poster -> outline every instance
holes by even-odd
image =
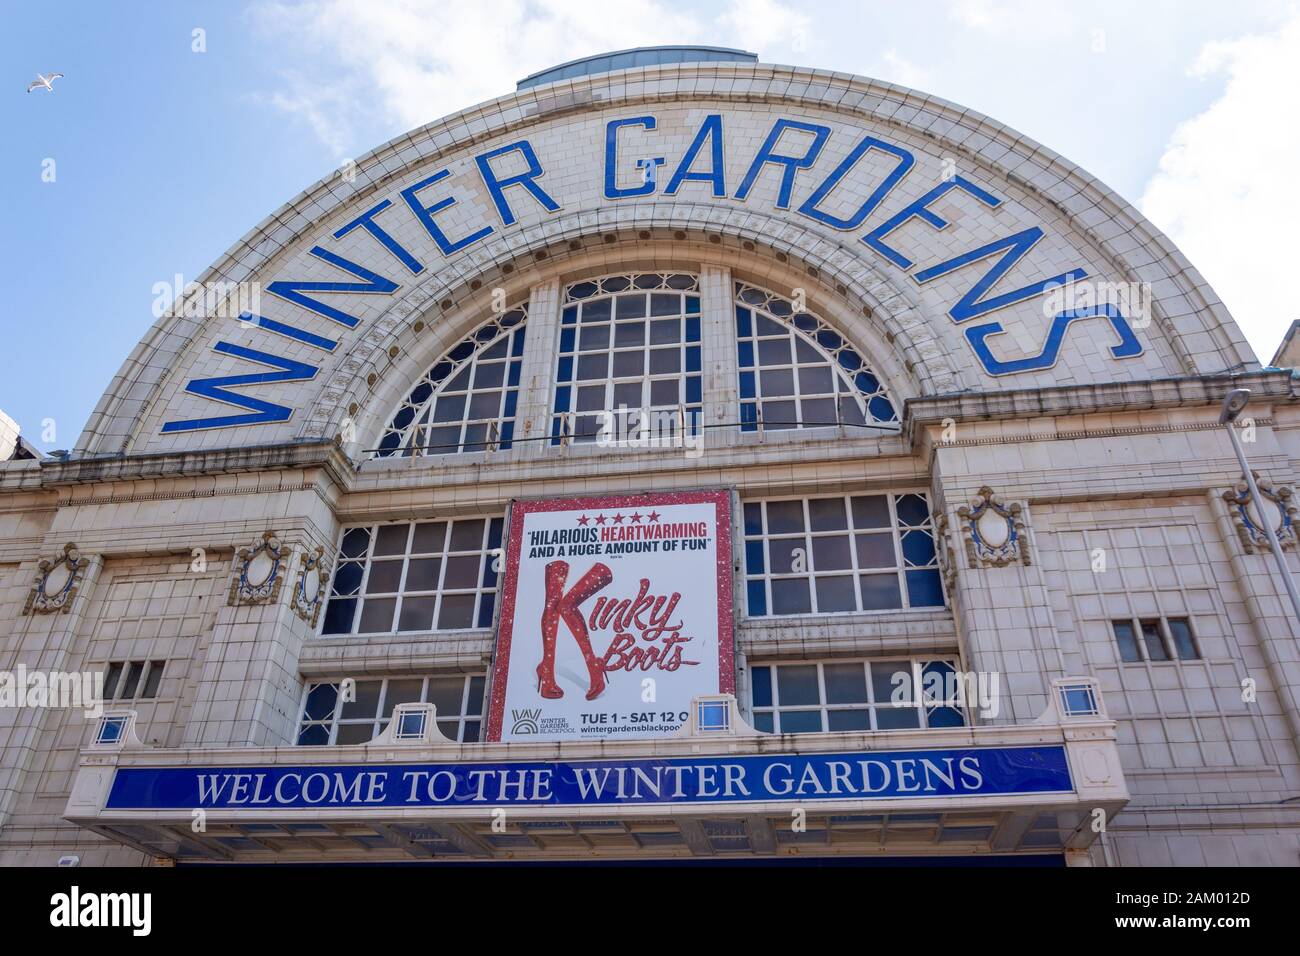
[[[700,695],[734,692],[730,493],[724,489],[635,495],[516,501],[511,508],[494,671],[489,706],[487,740],[641,739],[673,735],[685,721],[691,700]]]

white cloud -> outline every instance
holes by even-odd
[[[811,21],[808,17],[775,0],[733,0],[728,10],[718,18],[718,25],[729,34],[729,45],[760,53],[773,48],[787,48],[799,53],[805,48]]]
[[[1295,121],[1300,105],[1300,14],[1275,32],[1205,45],[1191,72],[1202,78],[1227,77],[1223,94],[1211,106],[1176,129],[1139,204],[1144,213],[1167,234],[1214,287],[1263,362],[1272,355],[1290,321],[1300,316],[1291,288],[1295,271],[1290,259],[1296,247],[1295,223],[1300,220],[1300,191],[1294,187],[1296,157],[1300,155],[1300,125]]]
[[[880,79],[909,88],[923,90],[928,89],[931,77],[928,71],[920,67],[892,48],[883,53],[880,67],[877,73]]]
[[[771,48],[801,49],[806,42],[810,20],[777,0],[735,0],[712,22],[698,18],[689,4],[650,0],[623,3],[600,0],[499,0],[489,3],[449,4],[432,0],[315,0],[302,4],[278,2],[253,9],[254,24],[269,38],[294,37],[293,46],[283,45],[282,88],[256,97],[304,122],[339,160],[374,147],[375,128],[390,136],[511,91],[516,81],[531,73],[571,59],[638,46],[695,43],[737,46],[760,53]]]

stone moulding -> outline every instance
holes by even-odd
[[[956,512],[962,520],[962,535],[971,567],[1002,567],[1017,563],[1029,565],[1031,561],[1023,517],[1023,506],[1019,503],[1004,504],[990,486],[982,486],[971,504],[959,507]]]
[[[66,543],[57,558],[39,560],[37,576],[28,595],[22,615],[69,613],[89,561],[80,552],[74,543]]]
[[[324,546],[319,546],[313,551],[307,551],[304,556],[297,580],[292,591],[291,605],[295,614],[314,629],[327,592],[331,574],[330,561],[324,557],[325,551]]]
[[[955,588],[957,572],[957,566],[956,555],[951,542],[949,517],[946,512],[940,512],[935,519],[935,527],[937,550],[937,557],[941,573],[949,596],[955,596],[956,592]]]
[[[1249,487],[1244,478],[1230,489],[1222,493],[1222,497],[1229,505],[1229,511],[1246,554],[1272,551],[1266,532],[1261,522],[1268,519],[1264,509],[1258,507],[1252,502]],[[1271,480],[1251,471],[1261,494],[1278,512],[1277,524],[1273,527],[1282,551],[1297,546],[1295,522],[1297,510],[1294,504],[1294,491],[1288,486],[1273,487]]]
[[[252,605],[274,603],[278,599],[285,574],[285,557],[282,543],[273,531],[267,531],[250,547],[241,549],[235,554],[234,575],[229,590],[227,604],[231,606]]]

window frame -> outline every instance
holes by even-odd
[[[745,619],[766,621],[793,618],[834,617],[891,614],[907,611],[936,611],[948,608],[948,595],[938,557],[939,543],[929,494],[926,490],[907,489],[901,490],[850,492],[838,495],[777,496],[740,500],[740,533],[743,565],[741,574]],[[852,577],[857,607],[851,610],[818,611],[816,582],[819,577],[846,576]],[[898,607],[864,608],[861,577],[876,574],[882,575],[891,570],[896,575],[901,602]],[[813,542],[816,537],[848,536],[851,567],[818,572],[814,567]],[[895,562],[892,568],[864,568],[859,565],[857,537],[864,534],[880,534],[886,531],[890,533]],[[775,540],[796,540],[800,537],[808,544],[808,570],[801,572],[773,572],[769,542]],[[809,581],[809,611],[784,614],[773,611],[773,580],[799,580]],[[853,497],[885,497],[889,513],[889,528],[856,528],[853,523]],[[773,534],[769,530],[767,504],[798,500],[803,506],[804,531]],[[847,528],[827,531],[812,531],[810,501],[839,499],[845,504]],[[942,604],[912,604],[907,583],[908,570],[937,572]],[[903,537],[908,531],[928,531],[935,553],[927,565],[909,567],[903,548]],[[897,498],[918,495],[926,501],[927,519],[920,525],[903,525],[897,514]],[[760,580],[764,588],[765,613],[754,615],[750,609],[749,586]],[[746,505],[760,505],[763,529],[757,536],[746,531]],[[750,573],[748,547],[754,541],[762,542],[764,565],[761,574]]]
[[[1163,665],[1184,662],[1205,660],[1198,635],[1191,615],[1168,615],[1148,616],[1138,615],[1126,618],[1115,617],[1108,620],[1112,642],[1119,665],[1146,664]],[[1137,660],[1128,660],[1124,658],[1116,628],[1120,624],[1128,625],[1139,656]],[[1157,625],[1158,637],[1166,655],[1164,659],[1153,659],[1150,655],[1143,625],[1152,622]],[[1170,621],[1182,622],[1186,627],[1194,656],[1186,657],[1181,654]]]
[[[857,658],[821,658],[809,660],[788,660],[766,661],[751,665],[748,683],[748,711],[751,725],[759,729],[759,716],[772,715],[772,733],[877,733],[958,729],[953,727],[931,727],[929,710],[943,708],[955,710],[961,715],[964,727],[971,727],[969,715],[959,702],[940,701],[928,709],[923,674],[925,666],[936,663],[946,664],[955,673],[960,673],[960,661],[957,655],[947,656],[900,656]],[[873,665],[905,663],[909,664],[914,700],[904,707],[918,711],[918,723],[915,727],[879,728],[876,713],[879,708],[900,709],[890,701],[876,701],[871,671]],[[861,665],[863,671],[868,700],[860,703],[829,703],[826,688],[825,666]],[[781,706],[778,670],[783,667],[816,666],[819,703]],[[781,731],[781,711],[790,712],[819,712],[822,731]],[[870,728],[856,730],[831,730],[829,714],[833,711],[858,711],[869,710]],[[768,668],[772,701],[771,705],[755,705],[753,672],[760,668]]]
[[[304,747],[354,746],[359,744],[338,744],[339,727],[371,725],[372,735],[363,744],[371,741],[389,725],[394,705],[386,708],[390,682],[421,680],[419,703],[429,702],[430,681],[462,678],[460,707],[457,715],[437,714],[434,723],[441,730],[444,723],[456,721],[456,735],[450,735],[454,741],[464,743],[466,724],[477,723],[477,740],[468,743],[482,742],[485,721],[487,674],[426,673],[408,675],[396,674],[360,677],[355,683],[380,682],[374,717],[342,717],[343,703],[338,699],[342,678],[304,681],[299,707],[293,746]],[[306,710],[311,693],[319,686],[333,686],[335,690],[334,704],[329,716],[322,719],[309,719]],[[328,739],[322,744],[303,743],[301,738],[311,727],[328,727]],[[468,707],[475,678],[483,682],[478,692],[480,704],[478,713],[468,713]]]
[[[505,515],[477,514],[348,525],[341,528],[335,547],[333,572],[315,637],[324,639],[460,633],[491,629],[498,611],[502,572],[498,568],[493,586],[483,584],[485,572],[484,562],[495,561],[505,551]],[[472,623],[467,627],[439,628],[438,623],[443,607],[443,596],[472,594],[474,598]],[[449,557],[463,557],[478,553],[480,561],[473,588],[447,588],[445,584]],[[435,597],[431,626],[425,629],[400,629],[405,598]],[[407,592],[405,588],[412,560],[434,558],[439,561],[437,588]],[[394,603],[389,630],[360,631],[365,604],[371,600],[393,599]],[[454,523],[482,521],[484,525],[479,551],[453,551],[450,547]],[[394,563],[400,559],[402,565],[396,591],[368,593],[367,589],[375,563]],[[445,524],[442,549],[435,552],[412,552],[416,525]],[[374,552],[381,528],[407,525],[406,544],[401,552],[376,556]],[[355,601],[348,631],[326,632],[330,604],[334,601]],[[361,563],[362,573],[356,591],[349,594],[334,593],[342,566]],[[357,529],[368,530],[369,538],[364,554],[358,557],[344,557],[342,549],[346,534]],[[492,600],[492,621],[485,625],[479,623],[487,596]],[[494,521],[499,524],[496,534],[497,545],[492,547]]]
[[[704,415],[704,303],[698,273],[684,270],[612,273],[573,281],[564,286],[551,364],[548,446],[597,444],[600,432],[577,435],[578,418],[594,417],[604,410],[616,414],[615,392],[618,387],[639,383],[642,402],[634,411],[678,414],[681,420],[672,422],[673,435],[680,426],[693,436],[702,434]],[[676,343],[679,366],[676,372],[651,372],[651,353],[670,350],[671,343],[654,344],[651,323],[674,318],[679,322],[680,335]],[[635,293],[647,296],[645,315],[620,319],[617,314],[617,303],[622,296]],[[599,379],[579,379],[578,362],[585,355],[604,355],[607,359],[605,375]],[[641,374],[634,376],[615,375],[614,356],[638,352],[643,358]],[[603,349],[582,350],[582,330],[602,325],[609,329],[609,340]],[[579,389],[599,386],[604,387],[604,402],[600,410],[579,410]],[[617,328],[630,326],[640,320],[647,332],[641,345],[617,345]],[[651,394],[654,382],[676,381],[678,401],[670,405],[653,402]],[[652,295],[671,294],[680,296],[680,309],[671,315],[654,316]],[[583,322],[583,313],[588,303],[609,301],[610,317],[591,323]],[[691,280],[690,284],[679,289],[666,284],[679,275]],[[604,283],[626,279],[628,286],[605,292]],[[639,280],[657,275],[661,282],[654,287],[637,285]],[[574,289],[593,284],[596,290],[586,296],[574,296]],[[561,363],[567,359],[572,363],[567,380],[561,378]],[[697,400],[690,397],[690,380],[695,379],[700,394]],[[564,350],[564,337],[570,330],[573,337],[572,350]],[[699,369],[690,369],[691,350],[697,353]],[[689,323],[694,321],[699,338],[690,338]],[[558,408],[562,389],[566,390],[565,410]],[[688,306],[688,298],[697,299],[698,308],[693,313]],[[652,428],[650,437],[671,438]],[[631,429],[626,423],[620,422],[618,428]],[[573,320],[566,315],[572,309]]]

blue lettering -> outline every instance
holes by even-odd
[[[739,200],[745,200],[764,165],[770,163],[784,167],[778,197],[777,208],[788,209],[795,175],[798,169],[810,167],[814,164],[830,133],[830,127],[784,119],[778,119],[754,159],[735,196]],[[788,128],[812,134],[814,138],[802,156],[792,156],[777,154],[775,150],[782,135]]]
[[[908,151],[868,135],[864,137],[845,158],[815,190],[798,209],[799,213],[841,230],[852,230],[858,228],[911,169],[915,162],[914,156]],[[872,148],[896,157],[900,160],[892,171],[851,217],[842,219],[816,208],[831,193],[858,162]]]
[[[358,324],[358,319],[303,293],[314,292],[381,294],[390,294],[399,288],[398,284],[338,255],[317,246],[310,249],[310,254],[332,264],[364,281],[360,282],[345,282],[286,280],[275,281],[267,286],[267,292],[278,297],[300,305],[309,310],[351,328]]]
[[[639,126],[647,130],[655,130],[657,120],[652,116],[639,117],[613,120],[607,124],[606,131],[604,180],[604,196],[609,199],[616,199],[653,194],[655,187],[653,165],[641,184],[635,187],[621,188],[617,186],[617,170],[618,130],[625,126]],[[644,168],[644,161],[638,163],[638,168]]]
[[[1108,318],[1120,339],[1119,344],[1111,347],[1112,356],[1117,359],[1133,357],[1141,354],[1143,349],[1126,319],[1115,306],[1106,304],[1062,312],[1055,317],[1049,330],[1047,341],[1039,355],[1011,361],[998,361],[992,354],[986,341],[991,336],[1004,333],[1000,323],[994,322],[967,329],[965,335],[988,374],[995,376],[1047,369],[1055,365],[1068,327],[1077,320],[1098,317]]]
[[[213,351],[231,355],[274,368],[279,371],[194,380],[188,383],[185,390],[189,393],[250,410],[252,414],[166,422],[160,431],[167,433],[240,425],[285,422],[293,415],[290,408],[227,390],[233,386],[309,380],[315,377],[318,368],[282,357],[219,341],[213,346]]]
[[[699,130],[670,179],[665,191],[669,195],[675,195],[683,182],[698,181],[711,183],[713,198],[726,198],[722,118],[720,114],[711,114],[705,118]],[[706,140],[710,143],[710,167],[708,171],[690,171]]]
[[[543,208],[550,212],[556,212],[560,207],[534,180],[544,172],[530,143],[526,139],[516,143],[501,147],[476,157],[476,161],[481,177],[491,196],[504,225],[511,225],[516,222],[516,218],[504,195],[504,189],[516,185],[524,187]],[[522,173],[500,180],[491,167],[491,159],[511,152],[519,152],[527,162],[528,168]]]
[[[955,188],[960,188],[992,208],[999,206],[1002,201],[959,175],[949,180],[942,182],[868,234],[862,237],[862,241],[901,269],[907,270],[913,265],[912,261],[884,243],[884,238],[913,218],[919,218],[938,230],[946,228],[950,224],[927,207]]]
[[[423,271],[424,265],[402,246],[386,231],[374,221],[374,217],[392,205],[391,200],[385,199],[334,233],[334,238],[341,238],[358,227],[362,228],[376,239],[413,274],[418,274]]]
[[[955,322],[960,323],[987,313],[1044,293],[1052,287],[1085,278],[1088,273],[1083,269],[1076,269],[985,301],[983,297],[1003,276],[1015,266],[1044,235],[1040,227],[1034,226],[1019,233],[990,243],[945,262],[918,272],[913,278],[920,285],[1006,250],[1002,256],[975,285],[969,289],[948,313]]]
[[[433,175],[414,184],[401,191],[400,195],[434,241],[443,255],[448,256],[467,246],[484,238],[493,232],[492,227],[488,226],[453,243],[433,218],[435,214],[455,204],[456,200],[450,197],[444,198],[427,207],[423,206],[416,198],[416,193],[440,181],[451,174],[444,168]]]

